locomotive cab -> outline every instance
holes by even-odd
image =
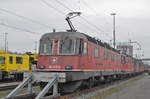
[[[85,38],[85,36],[80,33],[76,32],[55,32],[53,33],[48,33],[42,36],[42,37],[40,41],[40,47],[38,61],[38,70],[41,71],[45,70],[52,71],[63,70],[61,71],[72,70],[77,71],[82,70],[82,62],[81,64],[82,57],[80,56],[84,55],[81,53],[87,54],[87,43],[83,43]]]

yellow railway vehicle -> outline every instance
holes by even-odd
[[[36,64],[37,60],[37,54],[35,53],[31,54],[33,53],[27,54],[29,53],[26,53],[22,55],[15,54],[11,54],[6,51],[2,51],[1,49],[0,54],[0,78],[1,80],[5,79],[9,79],[22,80],[23,78],[23,72],[29,72],[31,71],[31,67],[33,63]]]
[[[30,65],[29,69],[34,71],[36,69],[37,63],[37,59],[38,55],[35,51],[35,53],[27,52],[28,53],[24,53],[29,56],[29,64],[30,62],[29,66]],[[31,67],[32,65],[32,69]]]

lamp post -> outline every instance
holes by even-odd
[[[34,48],[35,52],[37,52],[37,43],[39,42],[35,41],[35,50]]]
[[[5,51],[7,51],[7,37],[8,33],[5,33]]]
[[[111,13],[110,15],[114,16],[113,17],[113,41],[114,49],[116,45],[116,41],[115,32],[115,17],[116,13]]]

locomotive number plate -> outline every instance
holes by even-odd
[[[62,67],[58,65],[51,65],[47,67],[53,69],[55,68],[56,70],[56,68],[59,69]]]

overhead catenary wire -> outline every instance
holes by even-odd
[[[105,32],[94,24],[90,22],[86,19],[84,17],[80,16],[84,21],[90,25],[91,25],[97,29],[98,30],[105,34],[107,36],[111,38],[111,36],[109,36],[109,34]]]
[[[105,32],[101,29],[91,22],[85,19],[84,17],[80,16],[81,18],[82,19],[87,23],[92,26],[96,29],[100,31],[110,38],[111,39],[112,39],[111,35],[110,37],[109,34]],[[74,11],[71,9],[63,3],[58,0],[55,0],[55,1],[65,8],[69,10],[70,11]],[[85,16],[85,15],[84,14],[84,16]]]
[[[99,13],[97,13],[97,11],[92,7],[84,0],[81,0],[84,5],[90,10],[92,10],[90,11],[94,14],[99,15]],[[108,24],[112,24],[110,23],[109,23],[105,18],[105,22]]]
[[[41,0],[41,2],[42,2],[48,6],[48,7],[52,8],[62,15],[65,15],[65,13],[59,10],[54,6],[44,0]]]
[[[71,9],[63,3],[58,0],[55,0],[56,2],[65,8],[73,12],[73,10]]]
[[[26,29],[16,27],[16,26],[9,25],[4,23],[0,23],[1,26],[3,26],[14,29],[21,31],[27,32],[33,34],[39,35],[41,33],[31,31]]]
[[[97,11],[92,7],[84,0],[81,0],[84,5],[90,10],[92,10],[90,11],[96,15],[99,15],[99,13],[97,13]],[[105,23],[109,25],[112,23],[108,22],[105,18]],[[108,35],[108,33],[104,33],[107,35]]]
[[[55,7],[49,3],[44,0],[40,0],[49,7],[53,9],[59,13],[59,14],[65,16],[63,15],[67,14],[59,10]],[[89,29],[94,30],[92,28],[86,25],[83,26],[85,26]],[[84,23],[82,23],[78,21],[77,20],[78,23],[82,24]],[[96,32],[97,34],[97,31]],[[91,33],[90,32],[90,34],[91,34]]]
[[[36,21],[30,18],[26,17],[22,15],[20,15],[11,11],[5,10],[7,9],[0,8],[0,11],[6,12],[7,13],[21,18],[25,20],[29,21],[33,23],[38,24],[44,27],[49,28],[50,28],[50,26],[42,23],[38,21]]]
[[[55,10],[56,11],[60,14],[64,16],[66,13],[63,12],[59,10],[56,7],[52,6],[50,3],[46,2],[45,0],[40,0],[49,7]],[[92,31],[93,29],[87,25],[86,27],[88,27],[88,29],[91,29]],[[96,31],[95,33],[98,33],[99,31],[96,30],[94,29],[94,31]],[[66,7],[69,10],[74,11],[69,8],[67,6]],[[83,23],[81,23],[81,22],[77,21],[78,23],[83,24]],[[62,3],[59,3],[59,4],[63,5]],[[58,1],[59,2],[59,1]],[[65,6],[65,5],[64,5]],[[85,26],[85,25],[84,25]],[[91,33],[90,34],[91,34]]]
[[[92,33],[96,33],[98,35],[102,33],[99,33],[101,31],[102,32],[103,30],[100,30],[100,29],[99,30],[97,26],[92,26],[92,27],[89,27],[90,26],[92,25],[91,22],[88,21],[88,20],[86,20],[85,18],[84,19],[80,17],[83,21],[87,23],[86,27],[88,27],[87,29],[89,29],[95,31],[95,32],[92,32]],[[47,6],[55,10],[56,11],[60,14],[64,16],[66,14],[60,10],[58,10],[59,9],[50,4],[49,2],[47,2],[46,0],[41,0],[43,3],[46,4]],[[69,7],[67,7],[66,5],[57,0],[57,1],[61,6],[65,7],[67,9],[72,12],[73,10],[70,9]],[[107,35],[106,37],[108,38],[109,37],[109,39],[111,39],[111,37]],[[83,23],[80,22],[79,21],[77,21],[78,23],[83,24]],[[85,27],[85,24],[84,24]],[[90,25],[88,26],[88,25]],[[93,27],[93,29],[92,28]],[[103,32],[104,33],[104,32]],[[91,33],[90,33],[91,34]]]

